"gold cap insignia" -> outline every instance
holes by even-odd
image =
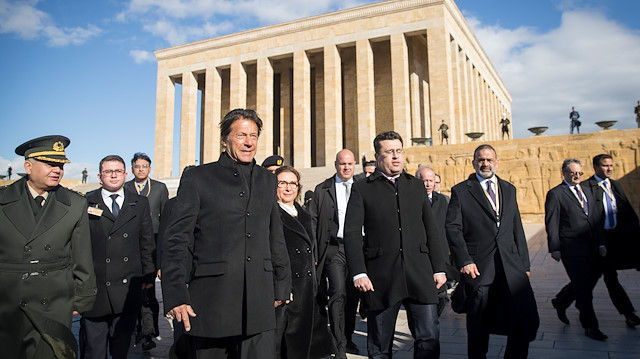
[[[283,160],[278,159],[276,163],[277,163],[278,166],[282,165],[283,161]]]
[[[63,141],[58,141],[54,143],[53,146],[52,145],[54,151],[60,152],[64,151],[64,146],[62,142]]]

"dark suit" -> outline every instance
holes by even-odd
[[[178,192],[177,201],[173,208],[162,253],[163,296],[165,312],[183,304],[191,305],[197,316],[190,319],[191,327],[189,336],[199,341],[215,338],[222,340],[229,337],[237,336],[243,341],[250,336],[273,331],[275,327],[274,300],[288,300],[291,290],[291,273],[276,196],[276,177],[266,169],[255,165],[255,161],[243,168],[223,152],[218,161],[193,168],[183,174]],[[186,273],[190,264],[186,263],[188,245],[193,238],[194,247],[192,271]],[[273,357],[273,352],[263,352],[263,358]],[[271,351],[274,344],[271,336]]]
[[[103,358],[107,352],[107,337],[109,337],[109,350],[114,358],[123,358],[127,356],[130,346],[131,336],[135,327],[136,315],[141,303],[143,283],[154,283],[155,267],[153,260],[155,245],[148,200],[134,192],[124,190],[124,202],[116,219],[111,212],[111,204],[105,204],[101,194],[102,188],[88,193],[87,198],[89,206],[103,211],[101,215],[89,214],[91,240],[98,290],[97,300],[92,310],[83,314],[81,330],[86,337],[85,358]]]
[[[33,199],[27,188],[27,179],[23,178],[0,190],[0,288],[0,343],[3,358],[32,358],[37,351],[37,358],[61,357],[77,352],[77,343],[71,331],[72,311],[84,312],[91,308],[95,300],[96,288],[89,236],[89,223],[86,212],[86,201],[84,197],[63,187],[59,186],[51,190],[42,210],[40,220],[36,222],[31,205]]]
[[[157,237],[159,229],[159,222],[162,211],[168,199],[168,190],[164,183],[148,178],[145,187],[138,193],[136,188],[135,179],[125,183],[124,188],[147,198],[149,202],[152,223],[157,246]],[[145,290],[143,294],[144,298],[138,320],[139,320],[138,333],[141,335],[146,335],[155,336],[159,335],[158,321],[159,309],[159,305],[155,295],[155,286]],[[158,269],[156,253],[154,251],[154,261]]]
[[[485,358],[488,347],[489,333],[508,335],[508,339],[505,357],[526,357],[528,349],[528,342],[534,340],[539,324],[537,309],[532,289],[526,272],[530,270],[529,254],[516,198],[516,190],[514,186],[496,176],[499,202],[499,212],[497,216],[475,173],[466,180],[453,187],[447,214],[446,229],[450,250],[458,269],[474,262],[480,274],[474,280],[469,276],[462,276],[459,286],[464,286],[468,294],[467,316],[468,354],[470,358]]]
[[[637,215],[629,203],[619,182],[610,179],[612,191],[617,203],[618,212],[616,216],[617,224],[614,229],[604,230],[607,253],[606,257],[598,257],[599,270],[598,277],[602,275],[612,301],[619,313],[625,315],[632,314],[635,310],[626,292],[618,280],[617,271],[618,265],[636,267],[638,260],[638,244],[637,235],[640,231]],[[558,296],[558,304],[564,309],[568,308],[575,299],[573,284],[569,283],[563,288]],[[603,189],[599,186],[596,178],[593,176],[581,184],[589,187],[596,198],[601,198],[604,207],[606,202],[603,196],[606,195]],[[605,215],[604,209],[600,214]]]
[[[293,217],[280,207],[280,213],[283,224],[284,236],[290,259],[292,276],[292,291],[294,299],[290,304],[276,307],[276,338],[277,358],[324,358],[335,352],[334,351],[331,335],[328,329],[327,313],[325,307],[321,305],[317,297],[318,291],[318,284],[315,267],[315,256],[316,244],[312,233],[312,221],[310,215],[297,203],[293,203],[298,213],[298,217]]]
[[[346,350],[347,341],[350,340],[355,327],[355,319],[358,297],[354,287],[349,279],[345,254],[343,238],[338,238],[339,224],[338,205],[336,197],[336,174],[316,186],[314,193],[314,200],[310,202],[310,207],[309,211],[313,220],[313,226],[317,238],[318,258],[317,272],[321,275],[320,285],[322,292],[328,283],[328,294],[329,299],[328,306],[330,325],[338,352]]]
[[[446,233],[445,229],[446,221],[446,216],[449,202],[447,197],[434,191],[431,195],[431,207],[439,233],[442,238],[446,238]],[[451,256],[448,254],[446,264],[446,275],[448,281],[454,280],[459,282],[459,273],[455,267],[451,263]],[[442,285],[438,291],[439,298],[438,309],[438,315],[440,316],[443,311],[448,300],[447,293],[447,285]]]
[[[445,239],[439,234],[423,182],[406,173],[401,173],[396,182],[397,188],[377,170],[365,180],[355,182],[352,189],[345,221],[345,247],[349,271],[352,275],[367,274],[375,290],[362,293],[361,304],[367,311],[369,358],[389,358],[397,313],[401,303],[405,306],[415,341],[414,358],[439,357],[439,334],[437,316],[438,295],[433,277],[434,273],[445,272],[445,263],[447,252]],[[365,234],[363,239],[362,234],[363,225]]]
[[[589,185],[581,184],[582,191],[587,199],[588,215],[584,211],[580,203],[564,180],[560,185],[556,186],[547,193],[545,205],[545,221],[549,251],[551,253],[559,251],[561,255],[561,260],[572,283],[576,301],[576,306],[580,312],[580,320],[584,328],[598,328],[598,322],[593,308],[592,297],[592,291],[597,281],[598,273],[596,262],[597,251],[598,245],[604,245],[603,230],[603,217],[601,213],[603,209],[602,198],[593,195]],[[560,307],[568,307],[566,294],[567,290],[566,286],[557,296]]]

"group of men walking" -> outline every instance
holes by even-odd
[[[124,159],[115,155],[104,157],[99,164],[100,188],[83,196],[60,186],[69,140],[62,136],[48,136],[28,141],[15,150],[25,157],[26,177],[0,190],[0,244],[0,283],[11,290],[0,293],[0,345],[11,358],[67,358],[76,356],[77,343],[70,331],[72,314],[81,313],[80,357],[127,358],[138,321],[144,346],[151,347],[157,331],[157,303],[153,286],[157,276],[161,276],[165,315],[186,332],[176,341],[171,355],[190,358],[272,358],[275,354],[275,309],[296,300],[292,287],[292,275],[276,194],[276,177],[254,161],[263,122],[253,110],[237,109],[228,113],[219,124],[224,151],[218,161],[184,171],[176,199],[172,200],[170,214],[161,213],[169,194],[163,184],[149,178],[151,159],[138,153],[131,162],[135,180],[125,183],[127,173]],[[498,177],[499,156],[491,145],[481,145],[473,152],[473,174],[452,188],[450,200],[434,190],[436,175],[429,167],[420,168],[415,177],[405,172],[403,140],[396,131],[380,132],[374,141],[375,169],[367,176],[354,179],[355,155],[347,148],[336,154],[335,175],[317,185],[306,206],[312,218],[316,263],[321,295],[328,299],[329,323],[338,359],[358,350],[352,340],[358,299],[361,313],[367,317],[367,350],[369,358],[391,358],[396,319],[401,306],[405,308],[417,358],[439,358],[439,315],[442,311],[447,280],[460,279],[452,297],[453,310],[466,314],[469,358],[486,358],[490,333],[508,336],[505,358],[526,358],[540,322],[531,284],[529,256],[514,185]],[[545,221],[551,257],[562,261],[571,282],[553,300],[559,319],[568,324],[566,309],[574,299],[587,337],[605,341],[606,337],[599,329],[592,302],[592,289],[602,274],[615,304],[630,328],[640,323],[615,271],[624,260],[614,263],[607,258],[620,251],[621,226],[638,229],[638,219],[618,183],[612,180],[612,156],[602,155],[594,157],[595,175],[581,186],[582,169],[579,160],[569,159],[562,164],[563,182],[547,194]]]

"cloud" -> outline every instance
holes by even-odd
[[[139,50],[132,50],[128,53],[134,60],[137,64],[141,64],[145,62],[154,62],[155,60],[155,56],[151,53],[149,51]]]
[[[141,21],[144,30],[167,41],[170,45],[177,45],[234,32],[306,17],[361,5],[374,1],[334,0],[319,0],[311,2],[305,2],[302,7],[299,0],[220,0],[216,1],[204,0],[131,0],[123,11],[116,16],[117,21]]]
[[[640,81],[640,73],[637,69],[637,63],[640,56],[640,34],[627,28],[608,18],[598,11],[576,9],[563,12],[561,23],[557,28],[544,32],[529,28],[506,29],[499,26],[485,25],[475,18],[468,19],[469,23],[512,95],[512,114],[516,137],[526,137],[531,135],[526,128],[537,126],[549,126],[548,135],[567,134],[569,129],[569,113],[572,105],[581,113],[582,131],[587,132],[599,130],[595,122],[606,120],[618,120],[614,128],[629,128],[636,127],[633,109],[640,95],[637,85]]]
[[[84,43],[89,39],[102,33],[101,29],[93,25],[89,24],[84,28],[80,27],[70,28],[56,26],[50,15],[36,8],[39,0],[16,1],[0,0],[0,33],[12,33],[25,40],[35,40],[41,38],[46,38],[48,46],[57,47],[72,45],[80,45]]]

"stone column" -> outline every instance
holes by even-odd
[[[310,65],[308,56],[304,50],[299,50],[294,52],[293,67],[293,89],[294,97],[293,116],[294,120],[293,127],[293,139],[294,143],[293,160],[293,165],[297,167],[304,168],[311,167],[311,120]]]
[[[424,137],[430,137],[433,132],[431,124],[432,122],[431,118],[430,97],[430,85],[426,80],[422,80],[423,99],[423,103],[424,123],[423,121],[424,129]],[[435,140],[432,136],[432,144],[435,144]],[[433,130],[437,133],[437,127]]]
[[[409,79],[409,66],[408,51],[406,39],[404,33],[396,33],[390,36],[391,73],[392,87],[393,109],[393,128],[401,135],[407,146],[411,144],[411,138],[415,132],[411,130],[410,94]]]
[[[262,131],[258,145],[257,158],[263,159],[274,154],[272,141],[273,137],[273,92],[274,72],[272,64],[269,58],[265,57],[257,58],[257,89],[256,110],[263,122],[263,126]]]
[[[196,155],[196,129],[197,107],[197,93],[198,87],[197,80],[194,73],[189,71],[182,74],[182,102],[180,128],[180,154],[179,169],[180,173],[185,166],[190,165],[195,165]]]
[[[205,89],[202,94],[204,97],[204,124],[202,130],[202,137],[203,156],[201,165],[211,162],[216,161],[219,157],[221,151],[220,134],[218,123],[222,120],[221,106],[222,80],[219,71],[214,67],[206,68],[205,79]]]
[[[280,113],[280,143],[281,155],[287,164],[291,164],[293,159],[291,151],[291,146],[293,138],[293,134],[291,124],[291,99],[293,95],[292,93],[291,80],[291,70],[288,65],[282,67],[281,76],[281,85],[280,98],[281,102]]]
[[[324,79],[325,133],[325,166],[330,166],[331,160],[343,147],[342,138],[343,140],[342,111],[342,94],[341,57],[338,48],[332,44],[324,47]]]
[[[450,51],[452,79],[451,83],[452,91],[453,109],[451,121],[450,143],[453,144],[461,143],[461,128],[462,130],[461,111],[462,104],[461,95],[461,90],[460,67],[458,59],[458,44],[454,39],[449,42],[451,47]]]
[[[357,129],[358,137],[356,153],[355,154],[356,158],[360,158],[363,153],[373,153],[373,141],[376,135],[377,130],[375,124],[375,105],[374,72],[374,60],[372,47],[368,39],[356,40],[357,104]],[[407,139],[403,139],[407,144]]]
[[[460,53],[462,65],[462,81],[463,109],[463,127],[460,129],[461,143],[464,143],[465,133],[470,132],[472,118],[471,115],[471,100],[470,102],[471,95],[469,79],[469,70],[468,68],[469,62],[465,53],[463,52]]]
[[[427,29],[427,48],[429,75],[430,92],[438,95],[432,98],[431,106],[432,122],[432,138],[439,136],[437,131],[443,119],[452,127],[453,111],[451,85],[450,37],[443,23],[439,24],[435,27]]]
[[[155,145],[154,150],[154,178],[167,178],[171,177],[172,165],[173,139],[174,112],[175,96],[175,87],[174,82],[170,76],[159,73],[157,78],[156,111]]]
[[[412,72],[409,77],[410,88],[411,120],[411,137],[423,137],[422,120],[422,107],[421,109],[422,101],[420,87],[421,83],[420,79],[417,73]]]
[[[242,63],[238,62],[231,63],[230,74],[230,106],[231,110],[239,108],[246,108],[247,86],[247,76],[246,71]]]

